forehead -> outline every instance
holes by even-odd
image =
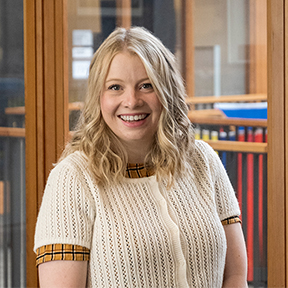
[[[147,73],[143,63],[139,56],[135,53],[133,53],[126,51],[122,51],[124,52],[117,53],[112,59],[110,63],[107,75],[107,79],[116,76],[123,76],[123,77],[128,74],[132,74],[136,76],[143,75],[144,73],[147,77]]]

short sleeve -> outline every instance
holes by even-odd
[[[197,141],[203,150],[208,159],[212,178],[214,184],[215,194],[215,199],[217,210],[219,216],[221,221],[227,218],[234,216],[240,216],[240,210],[233,186],[232,185],[225,169],[217,153],[213,150],[211,146],[203,141]]]
[[[94,219],[95,219],[95,203],[87,180],[85,176],[85,168],[66,158],[55,167],[51,172],[48,178],[36,224],[34,250],[42,246],[52,244],[69,244],[82,246],[90,249],[91,243]]]

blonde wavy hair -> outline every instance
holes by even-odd
[[[62,159],[75,151],[81,151],[86,154],[89,166],[98,184],[108,184],[119,181],[125,174],[128,161],[128,155],[120,141],[104,121],[101,112],[100,99],[111,62],[115,55],[125,50],[139,56],[143,63],[155,91],[163,107],[154,141],[150,151],[146,156],[144,165],[152,166],[155,171],[157,179],[165,178],[170,187],[176,175],[184,171],[187,167],[187,163],[191,158],[194,146],[194,135],[192,126],[187,116],[188,108],[185,102],[186,94],[182,77],[177,69],[174,55],[163,45],[161,41],[144,28],[138,27],[133,27],[129,29],[116,28],[102,44],[93,56],[90,67],[86,100],[76,130],[61,156]]]

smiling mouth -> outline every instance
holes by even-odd
[[[138,121],[143,120],[149,116],[149,114],[140,114],[138,115],[120,115],[119,118],[126,122],[134,122]]]

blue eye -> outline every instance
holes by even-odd
[[[114,84],[110,86],[109,85],[108,90],[119,91],[121,87],[119,86],[121,85],[115,84]]]

